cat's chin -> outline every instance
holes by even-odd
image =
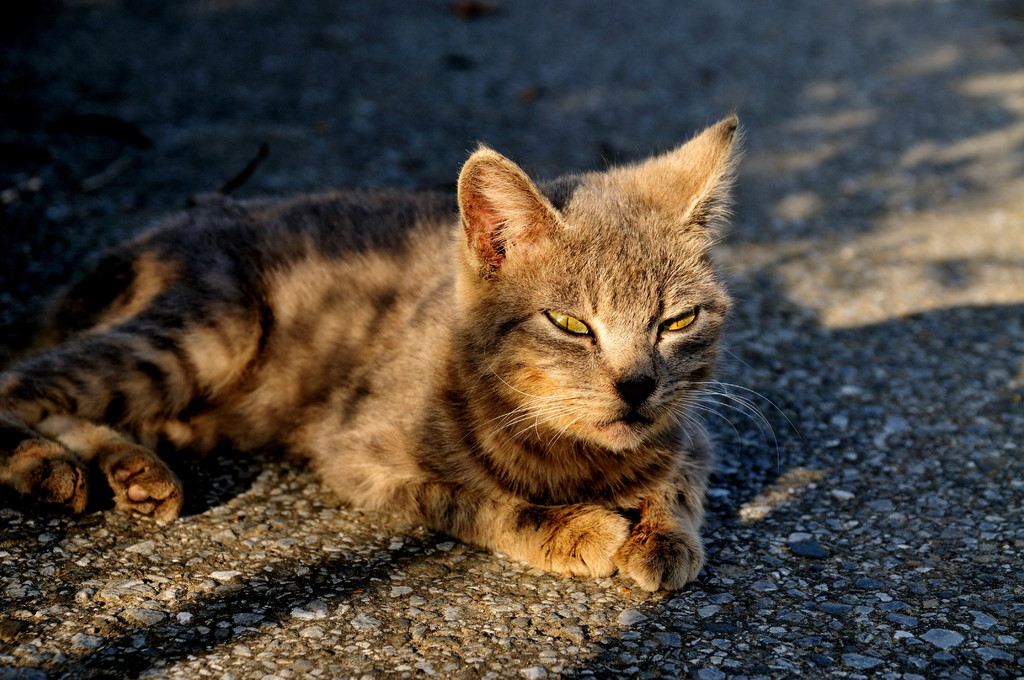
[[[642,443],[645,434],[650,426],[649,422],[641,420],[618,419],[599,423],[593,426],[591,439],[614,450],[620,450],[634,447]]]

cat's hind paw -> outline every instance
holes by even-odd
[[[183,501],[182,485],[176,476],[158,456],[143,447],[129,444],[119,444],[116,449],[104,452],[104,470],[109,484],[114,493],[114,504],[120,510],[158,520],[173,520],[179,516]]]
[[[635,527],[615,556],[615,561],[621,573],[633,579],[643,589],[649,591],[677,589],[696,578],[704,562],[704,553],[701,539],[696,533],[680,528],[670,528],[641,524]]]
[[[75,455],[57,442],[41,438],[23,439],[11,452],[3,454],[4,458],[0,463],[0,481],[34,504],[80,513],[86,509],[89,492],[89,472],[77,459]]]

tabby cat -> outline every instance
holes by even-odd
[[[307,458],[330,487],[348,502],[385,511],[555,573],[599,577],[620,571],[648,590],[679,588],[696,576],[704,561],[699,531],[711,446],[690,408],[712,371],[729,300],[709,258],[715,224],[723,218],[734,165],[737,122],[734,116],[708,128],[678,149],[633,165],[536,184],[515,164],[486,147],[473,153],[460,172],[457,196],[379,191],[337,192],[285,200],[238,202],[219,200],[175,217],[98,260],[56,303],[41,349],[0,373],[0,484],[37,503],[83,512],[89,495],[89,467],[97,467],[110,485],[118,509],[161,520],[175,519],[182,505],[182,484],[155,452],[157,446],[205,452],[224,442],[238,450],[272,448]]]

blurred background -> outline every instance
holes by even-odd
[[[771,254],[752,248],[741,259],[764,268],[767,257],[799,303],[813,308],[821,283],[835,287],[843,304],[815,310],[833,323],[846,324],[950,304],[1020,301],[1019,175],[1024,158],[1024,4],[1017,0],[874,0],[829,4],[805,0],[700,0],[685,3],[651,0],[634,3],[467,0],[384,1],[368,4],[335,1],[195,0],[160,2],[100,0],[11,0],[0,11],[0,186],[4,226],[0,244],[0,340],[16,334],[22,307],[66,277],[74,261],[139,229],[147,220],[223,186],[266,149],[267,159],[234,195],[282,194],[342,185],[450,186],[469,149],[483,140],[542,177],[630,160],[677,145],[703,126],[736,110],[748,133],[732,244],[772,244]],[[996,299],[971,292],[977,280],[1004,280]],[[915,300],[893,300],[892,285]],[[897,222],[901,237],[883,236]]]

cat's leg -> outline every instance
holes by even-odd
[[[711,445],[705,438],[697,441],[688,463],[660,488],[643,497],[635,510],[639,516],[628,537],[614,558],[621,572],[636,581],[644,590],[676,589],[695,579],[704,563],[704,551],[699,532],[704,516],[703,504],[711,455]]]
[[[699,531],[704,519],[704,498],[713,458],[713,446],[705,433],[698,430],[686,433],[686,448],[680,455],[677,468],[672,475],[641,498],[633,510],[639,516],[629,536],[614,558],[620,572],[636,581],[644,590],[677,589],[696,578],[704,563],[704,550]]]
[[[99,425],[71,416],[58,415],[45,418],[36,425],[37,431],[77,454],[83,461],[96,465],[106,478],[112,491],[115,505],[120,510],[160,520],[170,520],[178,517],[183,501],[182,484],[172,470],[152,451],[136,443],[123,434],[107,426]]]
[[[39,505],[60,507],[78,513],[84,511],[88,500],[89,484],[88,470],[79,457],[57,442],[42,437],[18,422],[0,414],[0,485],[7,487],[22,497],[31,499]]]
[[[129,430],[156,422],[173,422],[196,402],[211,398],[241,374],[258,346],[259,325],[234,321],[226,314],[218,319],[218,325],[198,325],[182,330],[183,321],[164,316],[153,319],[137,319],[104,332],[85,335],[19,363],[0,376],[0,414],[17,429],[39,432],[40,425],[53,416],[72,416],[80,427],[50,424],[51,437],[73,443],[66,446],[59,442],[48,445],[37,436],[30,447],[18,441],[0,442],[0,483],[42,502],[50,502],[50,488],[62,489],[68,486],[72,468],[79,471],[83,462],[98,463],[113,488],[118,507],[158,518],[173,518],[181,504],[181,484],[153,452],[136,444],[115,430]],[[65,505],[79,510],[88,491],[82,485]],[[111,426],[90,430],[84,426],[90,423]]]
[[[644,589],[650,591],[661,589],[677,589],[696,578],[704,562],[704,551],[699,532],[701,513],[688,510],[675,498],[676,494],[672,492],[650,495],[642,501],[639,508],[639,520],[614,558],[620,572],[636,581]]]
[[[598,577],[611,575],[617,568],[614,557],[629,534],[630,523],[621,513],[598,505],[582,504],[542,506],[511,498],[488,497],[461,485],[430,482],[406,485],[390,499],[388,510],[402,514],[431,528],[467,542],[500,552],[515,560],[558,574]]]

